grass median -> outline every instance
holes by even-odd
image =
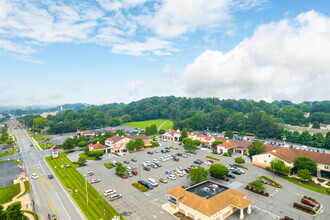
[[[319,186],[313,186],[303,182],[296,179],[285,176],[283,176],[281,175],[280,177],[289,181],[290,181],[290,182],[307,189],[320,193],[327,195],[329,195],[326,190],[326,189],[323,188]]]
[[[29,192],[30,190],[30,188],[31,186],[29,181],[24,181],[24,185],[25,189],[24,193],[19,196],[18,198],[22,197],[23,196]]]
[[[105,214],[104,219],[109,219],[115,215],[119,215],[115,209],[109,205],[109,204],[97,191],[91,184],[87,183],[88,199],[88,207],[86,201],[86,185],[85,180],[81,174],[73,167],[66,167],[66,177],[65,174],[65,170],[60,166],[64,164],[72,162],[66,157],[68,153],[60,153],[58,158],[53,160],[51,156],[45,158],[52,169],[63,184],[65,188],[70,189],[72,193],[71,196],[75,201],[81,210],[87,218],[92,220],[97,219],[103,218],[103,205],[104,203]]]
[[[8,202],[12,201],[13,197],[17,196],[20,192],[20,184],[18,183],[12,185],[0,188],[0,205]]]

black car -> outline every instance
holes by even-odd
[[[188,173],[190,172],[190,169],[184,169],[185,172]]]
[[[238,170],[232,170],[231,172],[235,174],[240,175],[242,174],[242,172]]]
[[[138,183],[142,185],[145,185],[147,183],[145,181],[141,180],[139,180]]]
[[[166,150],[170,150],[170,148],[169,147],[165,147]]]
[[[235,175],[229,173],[229,174],[226,175],[227,177],[232,178],[234,179],[235,177]]]
[[[157,142],[157,139],[153,139],[154,142]]]
[[[48,179],[53,179],[53,175],[51,174],[49,174],[48,177]]]
[[[235,169],[237,168],[236,165],[232,164],[229,164],[227,165]]]
[[[148,188],[149,189],[153,189],[153,188],[152,184],[151,184],[148,182],[141,180],[139,180],[138,183]]]
[[[148,151],[147,154],[153,154],[153,152],[152,151]]]
[[[124,161],[125,164],[129,164],[129,162],[125,160]]]
[[[188,188],[188,186],[184,185],[180,186],[184,189]]]
[[[131,161],[136,162],[138,161],[134,158],[132,158]]]
[[[197,160],[195,160],[194,163],[197,164],[201,164],[201,161]]]
[[[166,150],[163,150],[162,148],[161,153],[166,153]]]

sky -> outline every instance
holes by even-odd
[[[248,99],[272,101],[277,100],[290,100],[294,102],[325,100],[330,100],[330,1],[326,0],[311,1],[307,0],[138,0],[42,0],[0,0],[0,106],[57,105],[71,103],[103,104],[117,102],[129,102],[152,96],[218,97],[222,99]]]

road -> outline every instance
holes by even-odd
[[[35,210],[40,216],[40,220],[47,219],[48,213],[54,212],[59,220],[65,220],[86,219],[70,197],[68,192],[63,187],[44,159],[44,158],[50,154],[50,151],[40,151],[34,146],[30,148],[32,141],[24,129],[19,128],[11,130],[16,137],[18,145],[21,148],[20,157],[24,162],[26,170],[26,175],[29,176],[32,188],[30,195],[30,197],[35,203]],[[39,177],[38,179],[31,179],[31,173],[37,173]],[[17,128],[17,121],[11,119],[9,123]],[[54,178],[52,179],[48,179],[48,174],[53,174]]]

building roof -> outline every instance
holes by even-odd
[[[307,151],[298,149],[281,147],[276,149],[277,150],[273,150],[268,147],[266,151],[260,154],[271,154],[284,161],[288,163],[293,163],[296,157],[302,157],[300,156],[308,157],[315,161],[316,163],[330,165],[330,154],[315,152]]]
[[[224,147],[228,149],[229,148],[237,147],[237,144],[234,143],[228,140],[224,142],[223,143],[218,145],[219,146],[220,146]]]
[[[108,148],[103,145],[99,143],[95,143],[97,144],[89,144],[88,146],[95,148],[93,149],[96,150],[101,150],[106,149]]]
[[[252,201],[245,198],[248,194],[232,189],[218,185],[218,184],[212,183],[212,185],[217,185],[222,189],[227,188],[226,190],[222,190],[217,194],[211,197],[207,198],[191,192],[194,188],[205,185],[208,185],[212,182],[206,181],[188,188],[184,189],[181,187],[177,187],[166,192],[170,195],[179,199],[179,202],[195,210],[208,216],[211,216],[223,209],[231,205],[232,205],[238,208],[242,208],[242,209],[246,207],[252,203]]]
[[[112,141],[114,142],[112,143],[116,143],[121,140],[125,138],[125,137],[119,135],[116,135],[112,136],[113,137],[107,139],[107,140]]]
[[[209,140],[212,140],[213,136],[207,136],[206,135],[205,140],[211,141]]]
[[[143,140],[146,140],[151,139],[149,137],[144,134],[139,134],[141,135],[135,135],[127,136],[127,138],[135,140],[135,139],[140,138]]]

